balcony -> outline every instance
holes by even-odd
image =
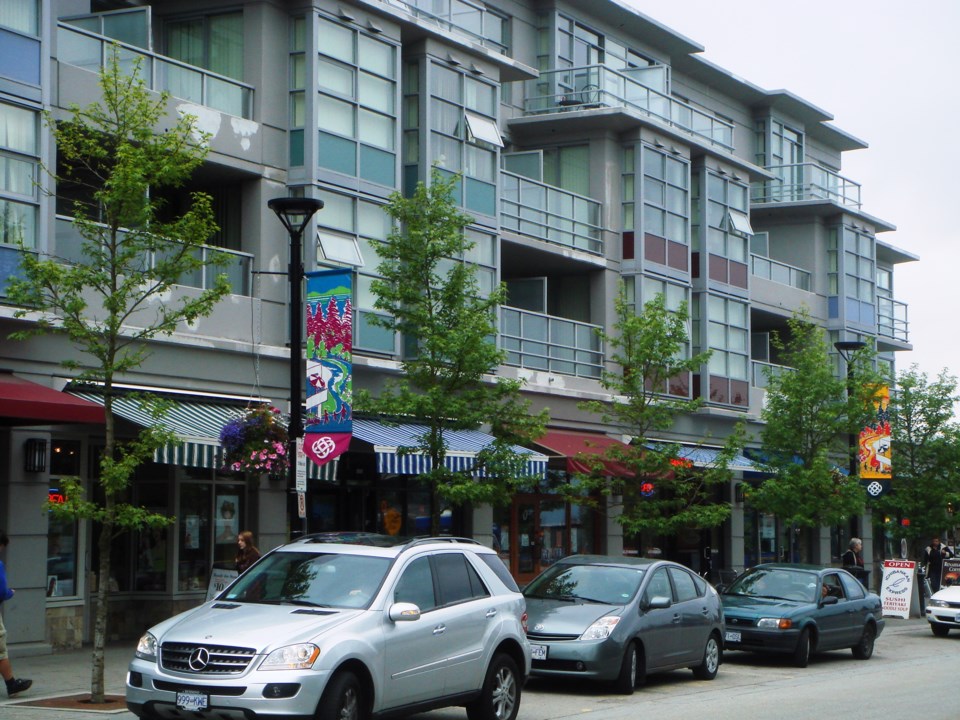
[[[646,78],[629,70],[619,71],[599,65],[541,72],[539,79],[525,82],[524,112],[528,115],[565,112],[606,107],[622,107],[637,111],[716,146],[732,152],[734,125],[641,82],[639,78]]]
[[[778,377],[784,373],[794,371],[791,367],[760,361],[751,361],[752,369],[752,386],[758,388],[764,388],[768,387],[770,377]]]
[[[603,347],[598,332],[599,326],[535,312],[502,306],[500,310],[500,345],[507,353],[506,365],[586,378],[599,378],[603,367]]]
[[[169,92],[171,96],[242,118],[252,119],[253,87],[243,83],[141,48],[61,22],[57,29],[57,61],[99,73],[106,64],[115,45],[119,48],[119,62],[124,72],[131,73],[135,59],[141,59],[140,74],[149,90]]]
[[[907,304],[890,298],[878,297],[878,335],[904,343],[909,343],[909,328],[907,314]]]
[[[809,292],[811,288],[811,272],[760,255],[752,254],[751,259],[751,271],[754,276]]]
[[[201,289],[211,288],[217,275],[225,274],[231,287],[231,294],[250,296],[253,259],[252,255],[222,248],[202,246],[200,250],[205,261],[213,252],[227,254],[231,260],[226,266],[206,266],[180,278],[179,285]],[[83,240],[70,217],[56,216],[56,250],[58,258],[66,262],[79,263],[84,259],[82,248]],[[147,262],[153,263],[152,253]]]
[[[766,167],[777,179],[754,183],[752,191],[752,203],[762,203],[792,202],[814,200],[825,200],[856,209],[861,208],[861,186],[833,171],[813,163],[786,164]]]
[[[448,0],[444,3],[433,0],[379,0],[385,4],[398,8],[416,17],[436,25],[444,31],[451,31],[464,34],[481,45],[502,54],[506,54],[508,49],[504,42],[505,18],[486,9],[482,3],[467,2],[463,0]]]
[[[501,188],[500,217],[502,229],[549,243],[594,254],[603,257],[604,245],[601,236],[600,215],[601,205],[598,201],[519,175],[501,170]]]

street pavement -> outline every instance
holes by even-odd
[[[736,660],[720,670],[733,684],[723,691],[724,682],[701,683],[683,682],[687,674],[675,673],[681,680],[656,683],[630,697],[614,695],[603,689],[559,687],[534,681],[526,688],[518,720],[537,720],[599,714],[612,718],[620,712],[633,716],[640,708],[631,706],[642,703],[657,703],[670,699],[671,704],[692,701],[703,692],[729,694],[742,697],[742,692],[761,693],[767,688],[775,690],[781,704],[791,695],[789,689],[798,678],[794,670],[780,676],[787,668],[775,663],[769,669],[764,662],[754,664]],[[17,698],[0,698],[0,720],[133,720],[134,716],[123,704],[108,711],[86,710],[65,710],[31,707],[20,704],[27,701],[66,695],[89,694],[91,679],[91,648],[30,657],[12,656],[14,675],[33,679],[34,686]],[[956,655],[960,655],[960,637],[955,642],[933,639],[922,617],[908,620],[889,618],[883,633],[877,642],[877,653],[892,660],[897,656],[898,636],[904,644],[916,645],[918,641],[935,653],[943,652],[951,656],[946,665],[937,665],[937,659],[930,660],[950,678]],[[134,642],[107,646],[106,652],[105,689],[108,694],[123,695],[127,665],[133,654]],[[465,720],[463,708],[451,708],[416,716],[425,720]],[[862,664],[849,660],[831,667],[850,671],[849,681],[863,673],[872,661]],[[684,717],[690,712],[698,714],[691,706],[674,708]],[[811,679],[817,665],[816,660],[808,670],[799,671]],[[849,653],[829,653],[826,657],[849,658]],[[719,714],[714,704],[713,718],[743,716]],[[924,720],[934,720],[936,713],[927,713]],[[927,652],[912,650],[922,657]],[[898,678],[892,677],[886,681],[896,683]],[[859,717],[856,711],[846,717]],[[952,711],[946,717],[956,717]],[[810,717],[806,713],[796,717]]]

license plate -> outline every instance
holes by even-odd
[[[190,711],[195,711],[206,710],[208,707],[208,695],[202,692],[190,690],[177,691],[176,705],[180,709]]]
[[[727,631],[725,634],[725,642],[741,642],[741,633],[737,632]]]
[[[531,645],[531,656],[533,660],[546,660],[548,653],[548,646],[544,645]]]

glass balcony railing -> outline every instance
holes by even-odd
[[[227,249],[208,246],[200,246],[199,251],[206,262],[215,252],[227,255],[230,259],[227,265],[213,265],[202,267],[180,278],[180,285],[202,289],[211,288],[218,274],[226,274],[233,295],[250,296],[253,261],[252,255]],[[57,257],[68,263],[78,263],[83,261],[83,239],[70,217],[56,216],[56,249]],[[145,262],[153,263],[153,253]]]
[[[601,204],[596,200],[522,176],[501,170],[501,187],[500,216],[502,229],[566,247],[580,250],[602,256],[604,251],[600,222]]]
[[[149,90],[169,92],[172,96],[248,120],[252,117],[253,87],[235,80],[156,53],[60,22],[57,29],[57,59],[61,62],[98,72],[104,67],[115,44],[119,49],[120,64],[124,72],[131,73],[136,59],[141,59],[140,74]]]
[[[603,107],[625,107],[642,113],[724,149],[732,151],[734,125],[643,83],[625,72],[598,65],[541,72],[540,77],[525,83],[524,112],[528,114],[554,113]]]
[[[414,16],[436,24],[444,30],[462,33],[501,54],[506,54],[508,48],[505,43],[507,22],[506,18],[485,8],[482,3],[475,3],[462,0],[379,0],[384,4],[393,6],[405,11]]]
[[[751,361],[752,367],[752,387],[765,388],[769,385],[769,379],[772,377],[778,377],[786,372],[791,372],[795,369],[788,366],[779,365],[761,361]]]
[[[500,306],[500,345],[507,353],[506,365],[581,377],[599,378],[603,367],[603,345],[597,332],[599,326],[506,306]]]
[[[907,304],[890,298],[878,297],[878,335],[889,338],[905,343],[909,343],[909,329],[907,313]]]
[[[832,201],[848,207],[861,208],[861,186],[833,171],[813,163],[799,163],[786,165],[769,166],[765,168],[776,175],[776,179],[754,183],[752,191],[752,203],[764,203],[800,201],[820,199]]]
[[[751,259],[751,271],[754,276],[807,291],[811,291],[811,272],[760,255],[752,254]]]

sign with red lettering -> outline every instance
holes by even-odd
[[[883,565],[883,575],[881,587],[882,612],[884,616],[891,616],[909,619],[910,615],[911,602],[914,594],[914,583],[917,562],[905,560],[884,560]]]

